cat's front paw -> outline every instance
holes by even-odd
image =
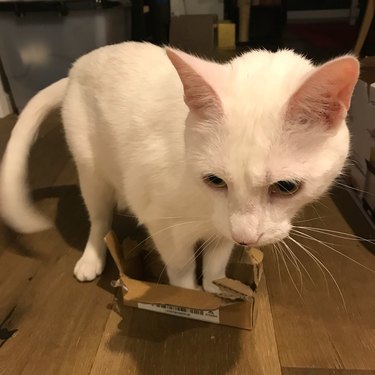
[[[216,294],[218,295],[222,293],[222,292],[218,286],[214,285],[212,281],[204,280],[203,281],[203,287],[204,291],[211,293]]]
[[[74,274],[77,279],[82,282],[85,281],[91,281],[95,279],[99,275],[102,273],[105,265],[105,259],[101,259],[97,257],[89,256],[84,254],[78,261],[75,266],[74,270]]]
[[[236,296],[229,292],[224,291],[217,286],[211,281],[204,280],[203,283],[203,287],[204,291],[214,294],[222,298],[233,300],[237,298]]]

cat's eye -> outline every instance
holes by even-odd
[[[209,186],[213,188],[220,189],[226,189],[227,187],[227,185],[225,181],[219,177],[211,174],[203,177],[203,181]]]
[[[269,189],[269,193],[273,195],[290,196],[291,196],[297,193],[301,186],[301,183],[297,181],[286,180],[282,180],[270,185]]]

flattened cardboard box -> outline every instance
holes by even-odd
[[[129,238],[124,241],[125,253],[123,250],[114,233],[110,232],[105,238],[107,246],[118,268],[120,275],[118,280],[112,282],[113,287],[121,287],[124,305],[176,316],[246,329],[251,330],[254,326],[257,314],[256,291],[263,272],[263,253],[257,249],[239,249],[233,252],[231,259],[227,267],[227,277],[214,282],[222,292],[221,296],[198,290],[193,290],[181,288],[156,282],[144,281],[140,279],[145,269],[141,259],[136,255],[129,253],[129,249],[134,249],[134,243]]]

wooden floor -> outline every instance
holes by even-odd
[[[79,283],[73,278],[72,270],[84,247],[89,225],[77,185],[76,173],[65,144],[57,116],[52,116],[43,127],[31,156],[30,182],[40,209],[56,220],[56,229],[32,235],[17,235],[4,227],[0,228],[0,374],[179,374],[270,374],[300,375],[335,374],[375,374],[375,274],[349,260],[347,256],[364,265],[375,270],[375,256],[361,242],[328,236],[318,238],[331,244],[303,241],[323,264],[318,266],[304,255],[303,251],[289,240],[289,245],[300,259],[305,269],[299,264],[301,276],[294,265],[297,261],[288,254],[285,262],[278,256],[279,263],[270,249],[265,249],[265,275],[258,296],[259,314],[255,331],[247,331],[117,306],[115,292],[110,286],[110,281],[116,277],[114,264],[110,260],[102,277],[93,283]],[[351,233],[351,229],[329,197],[306,209],[299,225],[317,227]],[[0,150],[3,151],[15,120],[12,116],[0,121]],[[367,227],[344,194],[341,203],[352,211],[351,220],[362,229]],[[118,217],[116,221],[117,230],[127,234],[134,229],[134,224],[127,224]],[[337,287],[325,266],[336,279]],[[314,237],[317,232],[305,230]],[[344,254],[340,255],[333,247]]]

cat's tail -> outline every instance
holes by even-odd
[[[19,232],[30,233],[47,229],[51,227],[51,223],[36,210],[31,201],[29,196],[27,182],[27,171],[29,151],[33,143],[37,136],[40,125],[47,115],[54,109],[60,106],[64,97],[67,88],[68,78],[64,78],[49,86],[41,91],[31,99],[20,115],[18,120],[12,131],[2,162],[0,173],[0,214],[6,223]]]

